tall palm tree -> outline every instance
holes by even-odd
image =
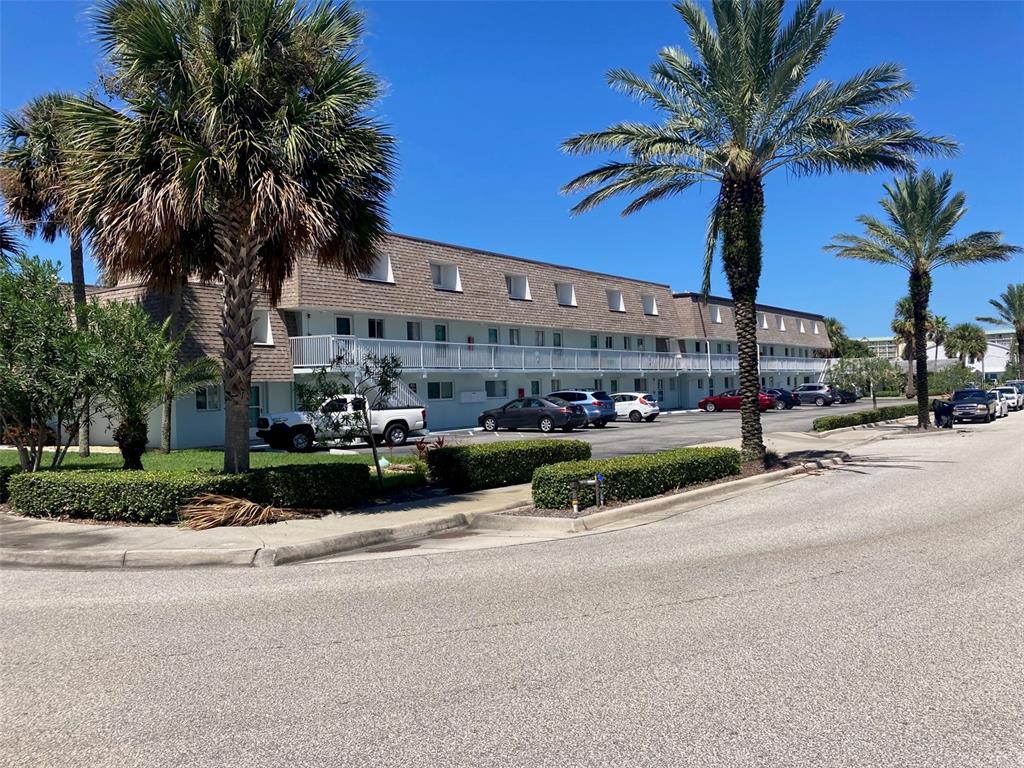
[[[371,268],[387,229],[385,202],[393,172],[393,142],[381,124],[366,114],[380,93],[379,81],[358,58],[363,18],[348,2],[308,4],[295,0],[105,0],[95,13],[96,33],[108,60],[110,80],[126,106],[119,110],[90,99],[75,100],[65,111],[75,139],[69,151],[74,203],[97,222],[93,245],[98,260],[109,272],[161,279],[165,259],[153,259],[150,252],[179,253],[197,233],[208,233],[213,247],[198,249],[204,275],[213,274],[222,286],[222,374],[225,404],[225,472],[244,472],[249,466],[249,415],[254,294],[261,285],[274,303],[296,260],[306,255],[350,273]]]
[[[945,316],[932,315],[930,324],[931,326],[928,336],[930,341],[935,344],[935,360],[938,361],[940,347],[943,345],[950,328],[948,320]]]
[[[950,330],[945,341],[945,349],[947,356],[958,358],[961,364],[974,363],[979,360],[983,360],[987,351],[987,337],[983,328],[977,324],[968,322],[955,325]]]
[[[77,218],[69,205],[64,160],[66,145],[60,114],[62,106],[70,96],[63,93],[52,93],[35,98],[19,111],[5,114],[0,132],[0,192],[6,200],[7,213],[18,222],[29,236],[39,233],[49,243],[61,235],[68,235],[70,242],[70,265],[72,290],[78,328],[83,330],[87,324],[83,237],[85,229],[83,221]],[[81,419],[78,438],[79,455],[88,456],[90,452],[90,418]]]
[[[990,299],[989,303],[996,311],[996,316],[983,316],[975,317],[977,321],[993,324],[1007,324],[1014,328],[1018,366],[1024,366],[1024,283],[1008,284],[1007,290],[1000,296],[999,300]]]
[[[905,388],[905,393],[908,398],[914,395],[914,379],[913,362],[915,358],[914,347],[915,337],[914,332],[912,303],[909,296],[900,298],[896,303],[894,317],[891,323],[891,329],[894,335],[897,346],[897,357],[908,359],[907,378]]]
[[[917,175],[910,175],[883,186],[887,195],[879,202],[886,214],[886,221],[865,214],[857,218],[865,229],[865,235],[839,234],[825,249],[841,257],[900,267],[907,271],[913,322],[913,348],[917,380],[918,425],[922,430],[930,427],[927,375],[927,337],[932,273],[944,265],[958,266],[1006,260],[1021,249],[1017,246],[1004,243],[1000,232],[980,231],[955,239],[952,232],[966,211],[965,196],[961,191],[951,195],[952,176],[948,171],[938,177],[930,170]]]
[[[820,0],[801,1],[784,24],[784,0],[712,0],[713,25],[696,0],[682,0],[673,6],[687,27],[695,58],[674,47],[662,49],[647,78],[619,68],[608,72],[609,84],[658,112],[656,122],[620,122],[601,131],[577,135],[562,143],[565,151],[575,154],[624,152],[626,159],[609,161],[565,184],[564,192],[588,192],[572,209],[577,215],[621,194],[633,197],[622,212],[627,216],[654,202],[672,198],[701,181],[718,184],[718,197],[709,217],[704,256],[703,292],[709,294],[713,255],[721,240],[721,256],[734,303],[741,392],[742,449],[747,460],[765,455],[758,402],[758,380],[756,301],[762,266],[761,235],[765,177],[779,169],[796,176],[849,171],[912,170],[916,154],[952,153],[956,145],[948,139],[925,136],[915,129],[912,119],[889,109],[913,90],[896,64],[880,64],[842,82],[821,81],[809,86],[808,79],[826,53],[843,17],[831,10],[819,12]]]
[[[847,338],[845,328],[841,322],[835,317],[825,317],[823,322],[830,345],[830,357],[842,357],[844,344]]]
[[[0,266],[6,267],[10,265],[13,257],[23,252],[24,246],[21,240],[18,236],[13,226],[5,219],[0,219]]]

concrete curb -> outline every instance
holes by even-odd
[[[580,533],[632,518],[663,511],[695,502],[710,503],[727,499],[751,489],[766,486],[786,478],[816,469],[823,469],[842,464],[851,458],[848,454],[842,453],[837,457],[806,462],[799,466],[688,491],[684,491],[611,509],[574,519],[503,515],[491,513],[478,515],[469,524],[469,528],[487,530],[552,532],[562,533]]]

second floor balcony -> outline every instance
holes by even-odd
[[[289,338],[293,369],[299,373],[332,366],[339,359],[355,360],[366,354],[381,356],[396,355],[405,370],[440,371],[558,371],[600,373],[607,371],[646,372],[690,372],[695,373],[736,372],[738,363],[736,354],[690,354],[625,350],[530,346],[356,338],[351,336],[324,335]],[[828,361],[820,358],[786,357],[761,357],[759,366],[763,372],[818,372],[824,370]]]

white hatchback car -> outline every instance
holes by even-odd
[[[1007,401],[1008,408],[1013,411],[1018,411],[1024,408],[1024,393],[1015,387],[1011,386],[1000,386],[995,389],[1003,394]]]
[[[650,393],[636,392],[613,393],[612,398],[615,404],[616,413],[620,417],[626,417],[632,422],[638,422],[642,421],[653,422],[660,413],[660,407],[656,399]]]

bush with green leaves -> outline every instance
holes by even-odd
[[[247,476],[248,491],[246,497],[255,502],[285,508],[321,509],[342,509],[367,502],[371,497],[369,470],[366,464],[344,463],[325,463],[321,464],[300,464],[252,469]]]
[[[591,444],[580,440],[536,439],[493,443],[480,445],[450,446],[433,449],[427,455],[429,473],[432,483],[457,492],[499,487],[530,482],[535,469],[552,463],[590,459]]]
[[[6,502],[8,498],[8,486],[10,478],[20,471],[20,467],[14,466],[0,466],[0,503]]]
[[[537,508],[564,509],[571,507],[571,480],[576,479],[592,479],[599,472],[603,477],[603,493],[606,501],[625,501],[656,496],[692,485],[738,474],[741,468],[741,453],[731,448],[697,448],[674,449],[651,454],[559,463],[540,467],[533,473],[532,490],[533,502]],[[595,504],[594,486],[580,486],[579,505],[585,507]]]
[[[898,419],[918,414],[916,403],[906,405],[888,406],[840,415],[822,417],[814,420],[813,429],[820,432],[842,428]]]

